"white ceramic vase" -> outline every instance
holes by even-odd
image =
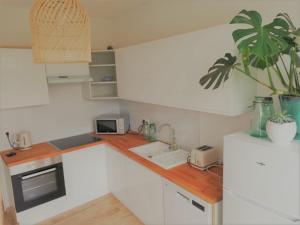
[[[295,138],[297,131],[297,126],[295,121],[287,123],[279,124],[281,123],[275,123],[269,120],[267,123],[266,129],[268,137],[275,143],[277,144],[284,145],[289,144]]]

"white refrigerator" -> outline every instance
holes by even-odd
[[[300,142],[296,141],[286,146],[278,146],[266,139],[260,139],[252,137],[245,133],[236,133],[224,137],[224,168],[223,201],[223,224],[226,225],[269,225],[278,224],[283,225],[296,224],[300,224],[300,148]]]

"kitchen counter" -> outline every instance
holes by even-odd
[[[13,149],[3,151],[0,153],[3,160],[8,167],[16,166],[17,165],[28,162],[41,159],[58,156],[69,152],[74,151],[93,146],[106,143],[106,142],[102,140],[100,141],[89,144],[75,147],[63,150],[60,150],[48,143],[42,143],[33,145],[31,149],[27,150],[11,150]],[[18,153],[14,156],[8,158],[7,154],[11,153],[13,152]]]
[[[210,203],[213,204],[222,200],[222,168],[218,167],[213,169],[208,172],[198,170],[186,164],[181,165],[168,170],[164,169],[128,150],[130,148],[149,143],[143,137],[135,134],[128,134],[124,135],[99,135],[103,140],[94,143],[63,150],[59,150],[47,143],[35,144],[32,149],[26,151],[10,150],[1,152],[1,156],[6,165],[10,167],[20,164],[44,158],[52,157],[70,152],[101,144],[107,144],[115,150],[125,155],[131,159],[141,164],[147,168],[172,182],[185,189],[193,194]],[[10,157],[5,156],[11,152],[17,152],[16,156]]]

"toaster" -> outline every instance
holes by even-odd
[[[204,145],[202,146],[192,150],[191,153],[189,160],[189,163],[194,167],[201,170],[206,170],[210,165],[215,164],[218,160],[218,153],[216,149],[210,146]]]

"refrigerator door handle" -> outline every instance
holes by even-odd
[[[281,217],[286,219],[290,221],[295,223],[300,222],[300,218],[298,217],[292,216],[277,210],[267,206],[263,204],[251,199],[244,196],[238,193],[236,193],[229,189],[225,187],[222,189],[231,195],[250,203],[264,209],[269,211],[280,216]]]

